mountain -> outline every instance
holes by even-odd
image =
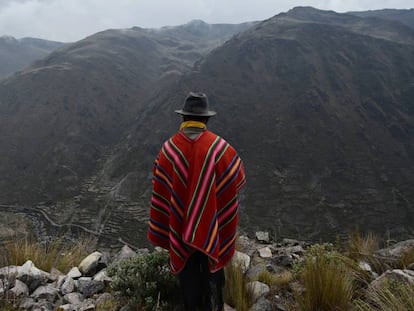
[[[235,145],[245,162],[248,183],[243,196],[242,220],[245,228],[267,228],[278,236],[290,236],[313,239],[345,234],[357,226],[364,230],[372,230],[380,234],[409,235],[413,229],[414,135],[414,59],[413,30],[399,23],[376,18],[361,18],[350,15],[307,8],[296,8],[265,21],[235,36],[206,56],[191,73],[184,76],[174,85],[147,104],[153,108],[146,113],[145,123],[138,123],[115,155],[107,161],[104,172],[119,183],[113,187],[117,193],[133,200],[148,196],[148,172],[161,142],[176,130],[179,120],[172,111],[180,106],[188,90],[205,90],[219,115],[210,121],[210,128],[222,135]],[[156,131],[145,124],[159,124]]]
[[[414,10],[413,8],[411,9],[404,10],[394,9],[372,10],[368,11],[354,12],[349,12],[350,14],[361,17],[376,17],[389,20],[398,21],[412,28],[414,28]]]
[[[17,71],[22,69],[30,64],[34,61],[42,58],[63,45],[63,43],[33,38],[27,38],[19,39],[9,36],[2,36],[0,39],[0,79],[1,79]]]
[[[182,26],[151,29],[108,30],[62,48],[27,69],[0,82],[0,177],[0,202],[14,210],[27,213],[38,220],[42,231],[94,232],[109,247],[126,239],[130,244],[145,238],[152,163],[162,143],[176,130],[181,119],[172,111],[181,107],[188,90],[205,91],[218,115],[209,122],[209,128],[223,136],[236,147],[245,163],[248,182],[242,196],[241,220],[243,230],[266,228],[277,236],[316,239],[344,234],[358,226],[363,229],[400,237],[413,233],[414,138],[414,30],[400,22],[374,17],[361,17],[304,7],[299,7],[258,23],[235,25],[209,25],[200,21],[194,21]]]
[[[95,207],[101,210],[101,214],[106,215],[99,202],[93,203],[96,195],[91,184],[99,167],[99,161],[112,153],[112,149],[133,123],[140,122],[143,110],[147,109],[146,103],[157,96],[161,89],[192,69],[193,63],[234,34],[256,24],[248,23],[236,25],[219,24],[209,25],[200,21],[193,21],[187,24],[175,27],[167,27],[156,30],[137,28],[105,31],[65,46],[19,72],[0,82],[0,177],[0,203],[34,206],[41,202],[46,203],[47,215],[62,217],[62,222],[76,222],[75,215],[80,210],[65,201],[86,191],[86,198],[81,203],[93,217],[85,216],[88,222],[95,217]]]

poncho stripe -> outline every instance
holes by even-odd
[[[181,131],[165,142],[154,164],[153,192],[151,201],[148,237],[151,242],[170,251],[170,266],[173,273],[179,273],[183,268],[188,257],[196,250],[208,255],[210,271],[214,272],[222,268],[231,258],[235,250],[235,243],[238,218],[238,205],[237,192],[245,183],[244,169],[241,161],[235,150],[222,138],[206,130],[194,140],[189,139]]]

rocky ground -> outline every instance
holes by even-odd
[[[107,267],[111,265],[117,265],[124,260],[150,253],[148,249],[133,250],[126,245],[116,254],[111,257],[108,253],[96,251],[80,261],[79,265],[72,268],[66,275],[55,269],[47,272],[37,268],[35,264],[29,260],[21,266],[9,266],[0,268],[0,299],[7,299],[19,310],[41,311],[58,310],[84,311],[89,310],[110,310],[102,308],[109,302],[114,300],[116,293],[110,290],[111,279],[107,273]],[[294,293],[304,289],[293,275],[295,266],[302,261],[306,252],[310,245],[304,242],[289,239],[285,239],[280,242],[272,242],[267,232],[257,232],[255,239],[240,235],[238,243],[238,250],[233,260],[239,264],[250,281],[248,285],[252,290],[255,302],[250,310],[255,311],[277,310],[282,311],[299,309],[295,302]],[[389,269],[381,275],[376,274],[368,263],[360,261],[359,266],[372,276],[372,287],[386,279],[392,279],[404,282],[414,283],[414,262],[408,265],[406,269]],[[376,251],[376,256],[386,262],[398,260],[407,249],[414,249],[414,240],[407,240],[386,248]],[[259,281],[259,276],[265,270],[275,277],[276,281],[269,285]],[[129,309],[128,304],[118,308],[124,311]],[[236,310],[227,305],[225,310]]]

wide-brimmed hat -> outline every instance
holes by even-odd
[[[183,109],[175,110],[175,112],[181,115],[195,116],[208,117],[216,115],[216,112],[209,110],[209,103],[206,94],[202,93],[190,92],[186,98],[184,104]]]

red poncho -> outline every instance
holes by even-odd
[[[238,204],[237,193],[245,183],[244,169],[241,160],[234,149],[225,140],[205,129],[194,141],[190,139],[181,131],[165,142],[158,156],[154,166],[153,191],[151,202],[148,238],[153,244],[169,250],[171,271],[176,275],[183,269],[188,258],[196,249],[208,256],[210,271],[214,272],[222,268],[231,258],[235,250],[235,243],[238,218]]]

